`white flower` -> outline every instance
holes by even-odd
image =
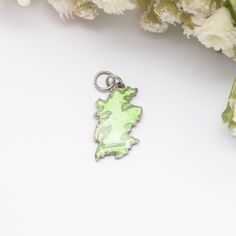
[[[175,22],[179,22],[178,21],[175,15],[171,14],[167,9],[162,9],[158,15],[162,21],[166,22],[170,24],[175,24]]]
[[[145,11],[141,17],[140,22],[140,27],[146,31],[157,33],[161,33],[166,31],[168,27],[168,24],[166,22],[162,22],[158,17],[153,11]]]
[[[195,16],[189,13],[182,12],[180,16],[180,20],[182,24],[183,32],[187,37],[189,40],[190,36],[196,36],[195,33],[194,29],[198,24],[198,19],[200,18],[198,18]],[[196,17],[197,19],[195,19]]]
[[[59,14],[61,18],[65,18],[64,17],[68,18],[72,17],[73,13],[73,6],[76,2],[76,0],[48,0],[48,1],[54,8]]]
[[[222,51],[223,53],[224,54],[229,57],[233,59],[235,62],[236,60],[236,46],[235,46],[232,48],[226,49]]]
[[[186,25],[182,25],[184,36],[185,34],[187,38],[190,39],[190,36],[195,36],[195,34],[194,30],[190,28],[190,27]]]
[[[162,0],[160,1],[154,5],[154,11],[159,17],[161,21],[171,24],[175,24],[176,22],[180,23],[179,18],[179,13],[176,4],[171,0]]]
[[[183,32],[189,40],[190,36],[196,37],[195,28],[203,24],[204,21],[205,20],[194,15],[190,15],[188,14],[187,18],[184,19],[186,20],[185,25],[183,21],[182,24],[183,22],[182,29],[183,27]]]
[[[184,11],[204,18],[208,16],[213,12],[216,10],[216,1],[212,0],[181,0],[179,1],[178,2],[178,6],[182,8]]]
[[[103,9],[106,13],[113,14],[124,14],[122,13],[126,10],[131,10],[135,8],[136,6],[136,5],[128,0],[92,0],[99,8]]]
[[[97,6],[93,3],[89,1],[85,0],[77,0],[77,1],[73,8],[73,13],[78,16],[85,19],[89,20],[93,20],[99,14]]]
[[[195,31],[198,40],[208,48],[213,48],[217,51],[221,50],[225,51],[234,48],[236,44],[236,29],[233,24],[231,15],[228,9],[224,7],[218,9],[214,14],[205,20],[201,26],[196,28]]]
[[[17,0],[17,3],[21,6],[29,6],[31,4],[31,0]]]

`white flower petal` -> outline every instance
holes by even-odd
[[[135,4],[128,0],[92,0],[99,8],[103,9],[106,13],[113,14],[124,14],[122,13],[126,10],[131,10],[135,8],[136,6]]]
[[[143,12],[145,13],[141,16],[140,23],[140,27],[146,31],[152,32],[155,33],[162,33],[166,31],[168,27],[168,24],[165,22],[160,22],[162,21],[156,22],[152,22],[148,17],[148,12]]]
[[[235,46],[236,42],[236,29],[233,24],[232,21],[231,15],[228,9],[224,7],[223,7],[219,9],[213,14],[213,15],[206,19],[200,27],[196,27],[195,33],[199,41],[203,44],[208,48],[213,48],[217,51],[222,50],[227,50],[231,49]]]
[[[200,17],[204,17],[208,16],[213,12],[215,11],[215,7],[216,3],[211,0],[180,0],[178,1],[177,2],[178,6],[182,8],[184,11]]]
[[[17,3],[21,6],[29,6],[31,4],[31,0],[17,0]]]
[[[73,5],[74,5],[76,1],[74,0],[48,0],[48,1],[54,8],[59,14],[61,18],[65,18],[64,17],[68,18],[72,17],[73,13]]]

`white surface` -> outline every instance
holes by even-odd
[[[19,8],[13,2],[1,3],[0,10],[0,170],[0,236],[129,236],[133,235],[162,236],[236,236],[236,140],[229,135],[226,128],[221,122],[220,116],[225,106],[230,87],[236,72],[236,64],[229,59],[203,47],[195,40],[186,40],[179,29],[172,29],[163,35],[144,33],[138,26],[138,13],[127,13],[124,17],[110,16],[100,16],[95,23],[79,20],[64,22],[59,19],[53,9],[37,0],[32,8]],[[94,89],[92,82],[93,75],[101,69],[108,69],[121,76],[128,85],[139,87],[139,94],[132,102],[144,107],[143,119],[131,133],[142,141],[134,147],[128,156],[122,160],[116,161],[112,158],[107,158],[97,163],[94,159],[96,145],[93,141],[95,101],[98,97],[106,97]]]

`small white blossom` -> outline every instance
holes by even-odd
[[[175,24],[175,22],[179,22],[178,21],[176,17],[177,16],[172,15],[167,9],[163,9],[158,15],[162,21],[166,22],[170,24]]]
[[[93,3],[89,1],[85,0],[77,0],[77,1],[73,8],[73,13],[78,16],[85,19],[89,20],[93,20],[99,14],[98,9],[98,7]]]
[[[224,7],[218,9],[214,14],[205,20],[201,26],[196,28],[195,32],[198,39],[198,40],[208,48],[213,48],[217,51],[222,50],[229,51],[229,50],[234,48],[236,44],[236,29],[233,24],[231,15],[228,9]]]
[[[176,4],[171,0],[164,0],[160,1],[154,5],[154,11],[159,17],[161,21],[171,24],[180,23],[179,18],[179,13]]]
[[[186,35],[186,36],[189,40],[190,36],[195,36],[195,34],[194,30],[187,26],[188,25],[183,25],[182,27],[184,35]]]
[[[235,61],[236,61],[236,46],[235,46],[232,48],[226,49],[222,51],[225,55],[231,58]]]
[[[31,0],[17,0],[17,3],[21,6],[29,6],[31,4]]]
[[[236,61],[236,0],[47,0],[59,14],[61,18],[72,18],[74,15],[88,20],[93,20],[100,13],[100,9],[109,14],[123,14],[125,10],[131,10],[135,8],[137,2],[143,11],[140,21],[140,25],[145,31],[161,33],[165,32],[170,24],[175,25],[176,23],[180,24],[183,29],[183,33],[189,38],[191,36],[197,37],[200,42],[208,48],[212,48],[217,51],[221,51],[222,53]],[[21,6],[27,6],[31,4],[32,0],[15,0]]]
[[[216,2],[212,0],[181,0],[179,1],[178,2],[178,6],[180,7],[186,12],[190,13],[199,17],[200,17],[204,18],[208,16],[216,10]]]
[[[63,18],[65,17],[68,18],[72,17],[73,13],[73,5],[75,4],[76,0],[48,0],[48,1],[54,8],[59,14],[60,17]]]
[[[198,25],[197,22],[195,24],[195,18],[198,18],[193,15],[188,13],[183,13],[182,11],[180,18],[180,20],[182,24],[183,32],[189,40],[190,36],[195,36],[195,33],[194,28]]]
[[[99,8],[103,9],[104,11],[105,12],[109,14],[124,14],[122,13],[126,10],[131,10],[135,8],[136,6],[135,4],[128,0],[92,0],[92,2],[96,4],[98,7]]]
[[[159,20],[158,19],[154,12],[152,12],[146,11],[146,13],[145,11],[141,17],[140,22],[140,27],[146,31],[157,33],[161,33],[166,31],[168,27],[168,24]]]

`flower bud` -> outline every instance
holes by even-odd
[[[161,33],[166,31],[168,27],[168,24],[165,22],[161,21],[161,19],[155,13],[153,9],[154,8],[148,9],[150,10],[145,11],[141,17],[140,23],[141,29],[142,27],[145,31]]]
[[[199,17],[205,18],[209,16],[210,14],[214,13],[216,9],[220,7],[222,1],[220,0],[181,0],[177,2],[179,2],[179,6],[186,12],[190,13]]]
[[[161,0],[160,2],[155,4],[154,7],[154,12],[158,15],[161,20],[162,21],[170,24],[174,24],[176,22],[180,23],[179,22],[179,12],[177,7],[174,1],[170,0]]]
[[[232,87],[229,98],[228,99],[227,107],[226,108],[222,115],[222,119],[224,123],[228,123],[228,127],[230,131],[233,136],[236,136],[236,109],[235,105],[236,101],[236,78],[235,80]]]
[[[195,32],[198,39],[198,40],[208,48],[213,48],[217,51],[228,51],[233,49],[236,45],[236,28],[234,27],[231,15],[229,11],[226,7],[220,7],[215,13],[205,20],[204,21],[201,26],[196,28]]]
[[[93,20],[99,14],[97,6],[93,3],[89,1],[78,0],[74,6],[73,9],[73,13],[78,16],[85,19],[89,20]]]

